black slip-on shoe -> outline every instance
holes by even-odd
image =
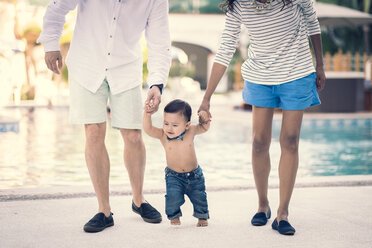
[[[280,234],[285,235],[294,235],[295,231],[296,232],[295,228],[291,226],[291,225],[288,221],[284,220],[281,220],[278,224],[277,219],[276,217],[272,224],[272,229],[277,230]]]
[[[269,208],[267,216],[265,212],[259,212],[255,214],[251,220],[251,224],[255,226],[261,226],[266,225],[266,224],[269,218],[270,220],[271,214],[271,209]]]
[[[84,231],[90,233],[99,232],[105,229],[106,228],[114,225],[114,221],[112,215],[114,214],[112,213],[111,212],[109,217],[107,217],[103,214],[105,213],[100,212],[102,213],[98,213],[84,225]]]
[[[162,217],[160,213],[153,207],[152,207],[148,202],[142,203],[140,207],[138,207],[132,202],[132,211],[140,215],[145,222],[152,223],[159,223],[162,221]]]

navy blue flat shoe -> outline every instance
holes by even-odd
[[[114,225],[114,221],[112,215],[114,214],[112,213],[111,212],[109,217],[107,217],[103,214],[105,213],[99,212],[101,213],[98,213],[90,220],[85,224],[83,230],[86,232],[92,233],[99,232],[105,229],[106,228]]]
[[[296,232],[295,228],[293,228],[289,222],[285,220],[281,220],[278,225],[277,219],[276,217],[272,224],[272,229],[277,230],[280,234],[285,235],[294,235],[295,231]]]
[[[140,215],[145,222],[152,223],[160,223],[162,220],[161,214],[153,207],[152,207],[148,202],[142,203],[140,207],[137,207],[132,201],[132,211]]]
[[[255,226],[262,226],[266,224],[268,220],[271,216],[271,209],[269,208],[267,216],[265,212],[259,212],[255,214],[251,220],[251,224]]]

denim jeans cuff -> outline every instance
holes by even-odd
[[[209,213],[208,212],[203,214],[204,213],[198,213],[194,212],[193,216],[199,219],[209,219]]]
[[[181,217],[182,215],[181,211],[180,213],[177,214],[173,216],[168,216],[166,217],[170,220]]]

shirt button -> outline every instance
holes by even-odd
[[[108,68],[106,68],[105,71],[108,71]]]
[[[112,35],[110,35],[110,38],[112,38]]]
[[[110,55],[110,52],[107,54]]]
[[[115,20],[116,20],[116,17],[112,18]]]

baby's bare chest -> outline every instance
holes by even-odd
[[[183,141],[178,140],[176,141],[168,141],[164,142],[164,148],[167,154],[174,154],[187,153],[194,150],[194,144],[193,142]]]

